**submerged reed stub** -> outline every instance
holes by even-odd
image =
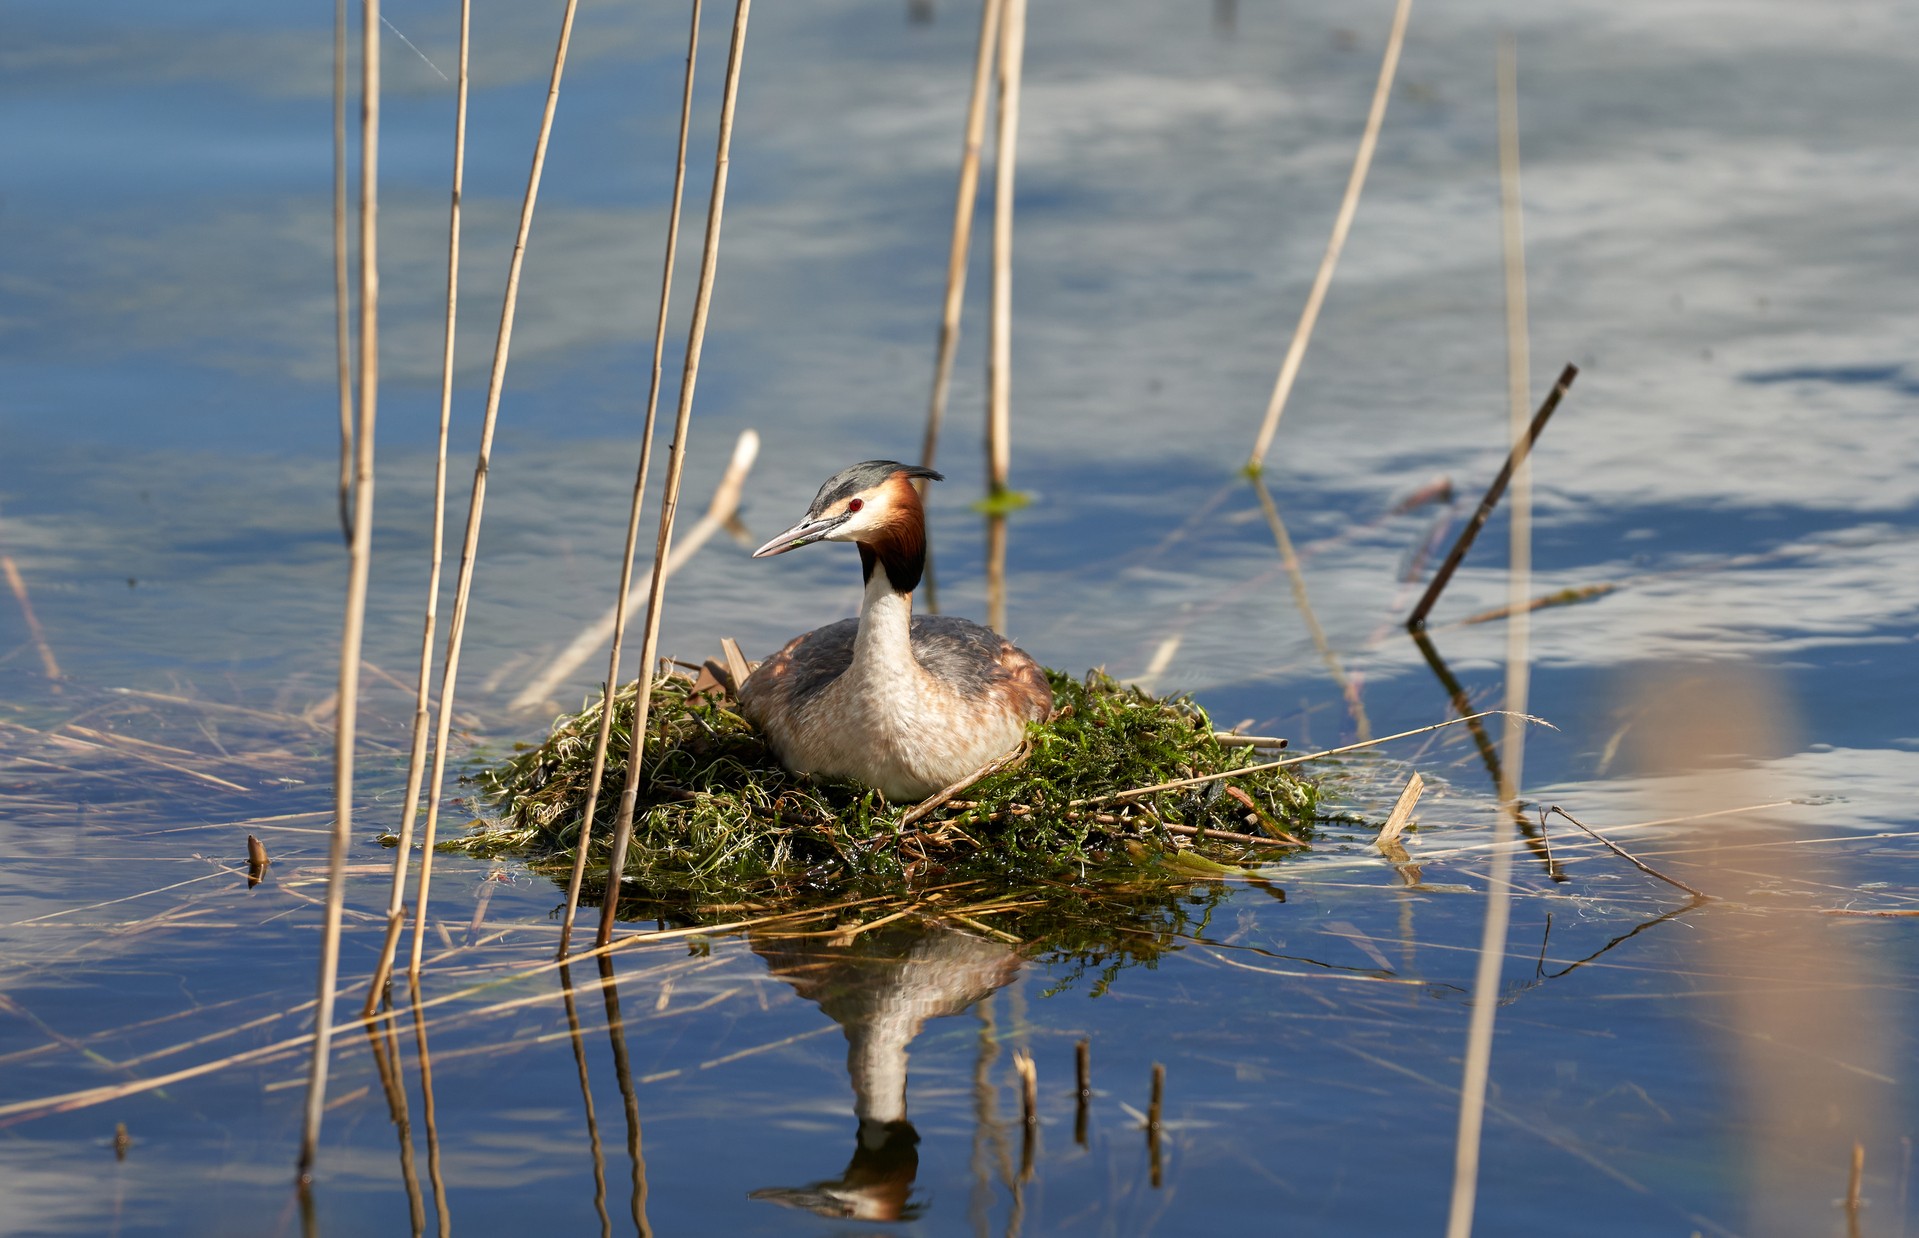
[[[1025,759],[974,784],[929,812],[889,802],[868,787],[789,774],[721,689],[676,672],[654,680],[639,804],[624,875],[657,892],[703,893],[939,874],[1040,877],[1095,865],[1156,865],[1158,856],[1200,844],[1220,859],[1272,854],[1258,844],[1272,834],[1309,835],[1318,801],[1317,786],[1289,770],[1265,770],[1232,780],[1240,794],[1227,795],[1224,782],[1160,792],[1101,807],[1077,803],[1133,788],[1258,764],[1255,748],[1220,744],[1204,711],[1184,698],[1156,698],[1094,670],[1081,679],[1047,671],[1059,710],[1051,722],[1031,724]],[[456,845],[473,851],[520,851],[537,864],[573,858],[602,705],[595,699],[580,713],[559,717],[545,742],[478,776],[502,814]],[[615,698],[612,751],[629,750],[634,692],[629,686]],[[612,806],[602,801],[598,815],[610,819]]]

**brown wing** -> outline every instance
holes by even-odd
[[[743,714],[751,722],[763,728],[768,715],[787,712],[837,678],[851,664],[859,620],[845,619],[796,637],[754,671],[738,695]]]
[[[974,699],[989,697],[1003,703],[1008,710],[1035,722],[1050,719],[1054,705],[1050,685],[1036,661],[996,632],[977,623],[950,616],[915,616],[912,621],[912,646],[915,657],[927,671],[954,687],[963,696]]]

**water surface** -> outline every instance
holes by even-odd
[[[1700,907],[1555,820],[1563,883],[1522,855],[1486,1126],[1480,1233],[1841,1233],[1849,1146],[1865,1145],[1863,1233],[1900,1234],[1911,1221],[1913,920],[1819,917],[1817,909],[1913,909],[1919,418],[1910,215],[1918,17],[1890,2],[1811,7],[1747,3],[1418,7],[1366,197],[1267,472],[1338,674],[1314,644],[1241,464],[1331,220],[1368,101],[1390,5],[1045,6],[1033,13],[1023,120],[1015,297],[1015,483],[1035,500],[1011,524],[1008,633],[1048,664],[1137,675],[1178,635],[1156,683],[1305,750],[1445,719],[1450,694],[1402,631],[1420,548],[1458,526],[1501,458],[1506,413],[1492,66],[1497,35],[1518,35],[1535,391],[1572,360],[1583,372],[1536,454],[1535,593],[1613,586],[1531,623],[1532,709],[1524,788],[1737,907]],[[393,1032],[408,1105],[403,1142],[366,1037],[341,1039],[316,1201],[322,1232],[400,1232],[437,1223],[428,1143],[456,1231],[1186,1233],[1253,1225],[1324,1234],[1436,1232],[1445,1214],[1493,797],[1472,737],[1457,727],[1356,767],[1323,845],[1258,888],[1197,889],[1166,954],[1113,974],[949,925],[780,941],[762,931],[642,943],[573,971],[585,1082],[551,954],[555,887],[511,863],[441,861],[425,999],[435,1105],[431,1140],[411,1012]],[[334,512],[327,17],[200,0],[171,6],[16,4],[6,52],[0,530],[66,678],[50,687],[17,607],[0,599],[4,1105],[143,1078],[299,1036],[308,1026],[328,810],[329,702],[344,564]],[[917,452],[976,11],[818,3],[755,11],[716,301],[690,443],[688,502],[702,506],[739,431],[765,439],[742,515],[761,537],[790,523],[823,477],[852,460]],[[463,752],[480,759],[542,729],[505,703],[609,599],[637,447],[684,29],[677,9],[585,4],[526,270],[461,686]],[[385,56],[381,465],[367,654],[370,672],[343,979],[363,984],[378,937],[425,579],[451,101],[452,6],[393,0]],[[289,1233],[304,1061],[294,1052],[0,1128],[0,1229],[21,1233]],[[479,3],[454,460],[471,460],[502,275],[559,7]],[[722,536],[675,578],[662,644],[696,658],[729,633],[755,655],[858,604],[851,560],[828,547],[759,564]],[[933,528],[944,609],[984,616],[980,419],[985,268],[977,253]],[[1505,522],[1496,519],[1437,611],[1432,641],[1472,702],[1498,702],[1505,628],[1458,621],[1506,602]],[[1412,769],[1430,780],[1408,874],[1367,844]],[[727,13],[706,23],[695,161],[707,159]],[[1012,1052],[1036,1058],[1041,1118],[1027,1174]],[[889,1230],[806,1210],[853,1197],[910,1207]],[[1157,1178],[1141,1118],[1155,1061],[1168,1067]],[[1094,1091],[1077,1141],[1072,1045],[1090,1041]],[[249,831],[276,859],[256,890],[241,873]],[[592,662],[551,703],[574,707],[602,671]],[[1442,476],[1455,501],[1395,509]]]

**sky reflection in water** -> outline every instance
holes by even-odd
[[[1491,52],[1498,31],[1518,32],[1536,390],[1568,359],[1584,371],[1537,453],[1536,593],[1616,584],[1600,599],[1534,616],[1532,709],[1556,723],[1528,748],[1528,794],[1602,828],[1759,803],[1767,812],[1616,832],[1622,846],[1749,906],[1700,908],[1555,823],[1564,884],[1522,861],[1488,1129],[1481,1232],[1843,1232],[1844,1145],[1866,1140],[1870,1233],[1910,1222],[1912,921],[1840,920],[1750,907],[1912,906],[1918,420],[1914,416],[1910,134],[1919,15],[1894,3],[1729,8],[1703,3],[1418,8],[1373,177],[1268,472],[1318,619],[1378,734],[1444,717],[1448,694],[1396,624],[1417,597],[1408,562],[1462,518],[1499,462],[1505,419]],[[0,94],[6,194],[0,550],[16,559],[72,686],[50,695],[10,604],[0,601],[4,720],[42,730],[69,719],[195,752],[278,753],[211,767],[244,795],[149,764],[142,781],[6,732],[0,1105],[182,1066],[299,1034],[311,978],[325,799],[325,725],[290,723],[329,691],[343,562],[334,525],[325,20],[237,5],[16,5]],[[1411,765],[1428,775],[1414,887],[1348,826],[1280,876],[1287,900],[1235,890],[1175,952],[1106,986],[979,934],[901,926],[856,939],[668,941],[618,955],[619,1046],[591,963],[572,976],[611,1229],[632,1230],[638,1147],[645,1223],[662,1232],[841,1233],[808,1209],[849,1197],[918,1209],[900,1232],[1171,1233],[1253,1224],[1332,1234],[1434,1230],[1443,1212],[1480,899],[1487,776],[1460,728],[1359,766],[1334,789],[1375,821]],[[1016,287],[1014,481],[1036,500],[1012,522],[1008,632],[1048,664],[1139,674],[1172,634],[1181,642],[1157,683],[1304,746],[1350,740],[1356,722],[1301,620],[1254,493],[1234,481],[1344,180],[1389,8],[1239,6],[1229,34],[1201,7],[1113,4],[1041,9],[1029,34]],[[763,7],[754,16],[717,301],[693,429],[688,495],[701,504],[741,428],[766,438],[743,516],[771,529],[848,460],[914,451],[931,355],[973,12],[841,4]],[[481,756],[538,730],[500,707],[607,599],[634,456],[684,17],[657,7],[586,5],[528,263],[461,689]],[[0,1215],[18,1233],[287,1233],[301,1066],[295,1056],[4,1129]],[[440,1176],[459,1233],[594,1229],[596,1177],[561,989],[551,972],[430,1008]],[[380,513],[368,659],[410,676],[425,557],[450,89],[422,59],[388,39]],[[558,7],[479,3],[455,463],[470,459],[498,289]],[[857,605],[850,555],[752,563],[722,539],[675,579],[662,647],[703,656],[718,632],[756,653]],[[405,1232],[410,1202],[375,1056],[357,1032],[341,1043],[319,1203],[323,1231]],[[426,979],[428,1001],[546,957],[555,892],[543,878],[448,857],[440,887],[451,952]],[[983,615],[977,434],[985,273],[977,261],[933,520],[944,608]],[[1431,635],[1473,702],[1498,696],[1504,629],[1456,621],[1505,603],[1503,526],[1495,525],[1446,595]],[[405,693],[373,677],[352,906],[378,912],[385,856],[370,838],[397,810]],[[451,57],[453,6],[389,0],[387,17],[442,69]],[[1795,1111],[1749,1085],[1770,1026],[1814,1097]],[[1871,1045],[1763,1020],[1766,994],[1881,1031]],[[1011,1050],[1036,1056],[1042,1124],[1026,1181]],[[1160,1187],[1138,1122],[1154,1061],[1169,1065]],[[427,1173],[417,1042],[395,1029],[420,1179]],[[1868,1081],[1856,1124],[1822,1126],[1825,1080]],[[1657,728],[1684,700],[1723,701],[1744,727]],[[1087,1142],[1074,1141],[1073,1043],[1093,1043]],[[1798,1111],[1801,1154],[1782,1166],[1752,1133]],[[202,714],[107,689],[193,695],[277,715]],[[277,861],[256,892],[235,872],[251,829]],[[365,973],[378,928],[352,922],[342,975]],[[1442,475],[1454,506],[1394,507]],[[257,1020],[256,1028],[147,1061],[144,1055]],[[575,705],[599,673],[590,662],[554,704]]]

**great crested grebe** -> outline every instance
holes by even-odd
[[[772,556],[821,540],[858,544],[866,583],[860,615],[798,636],[751,674],[739,693],[742,712],[765,736],[780,761],[791,771],[857,779],[896,802],[920,799],[967,776],[1020,744],[1026,724],[1052,716],[1051,688],[1037,662],[993,630],[964,619],[911,614],[911,594],[922,577],[926,550],[924,511],[913,479],[943,480],[935,471],[882,460],[857,464],[827,479],[802,520],[755,551],[754,558]]]

